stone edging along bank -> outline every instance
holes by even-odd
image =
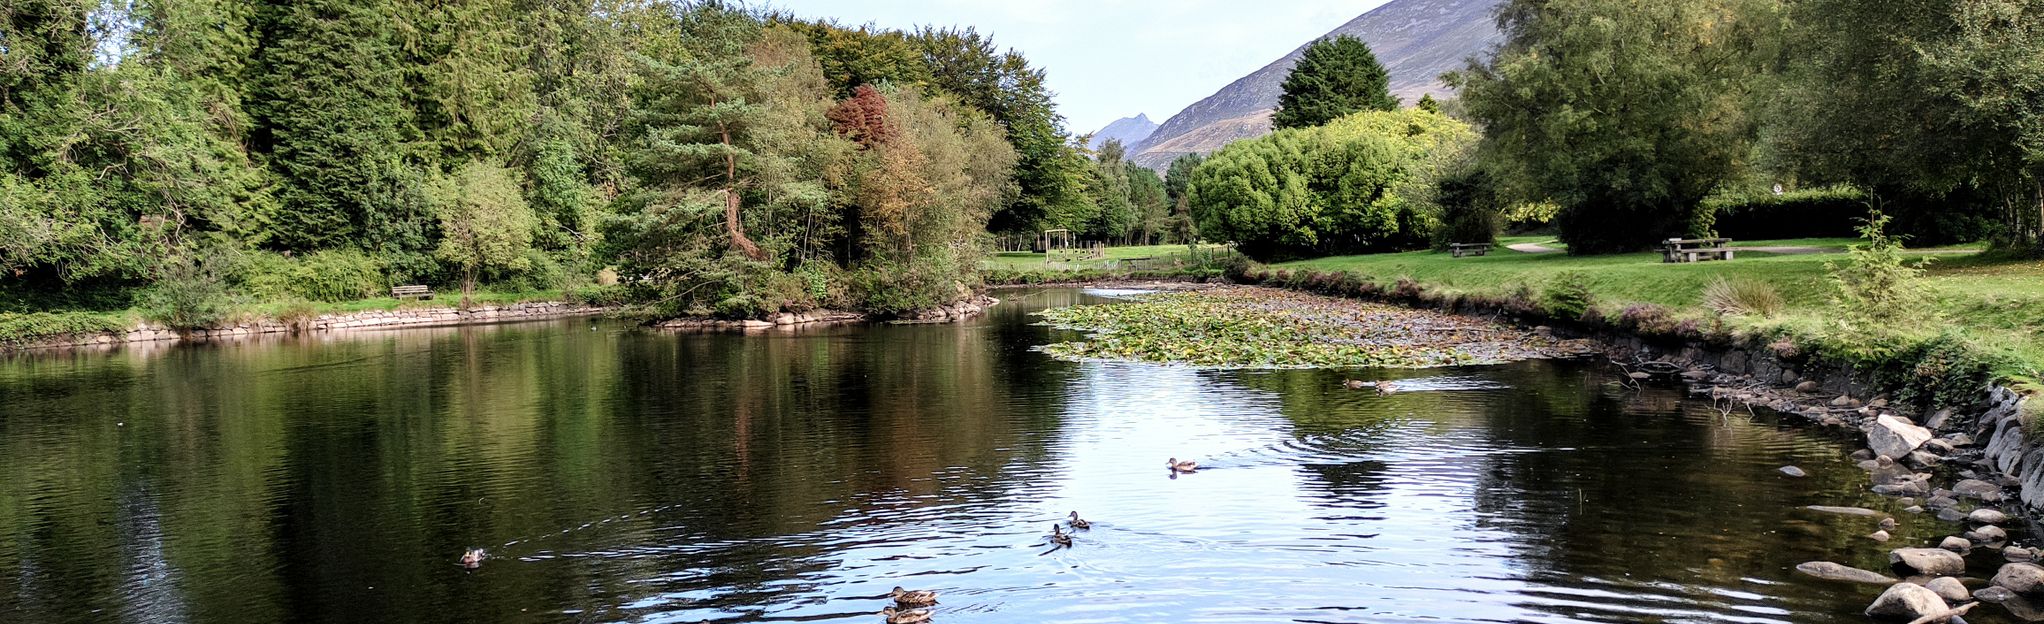
[[[179,331],[155,324],[142,324],[127,331],[77,335],[34,343],[20,348],[24,350],[73,347],[88,347],[166,341],[193,341],[274,334],[378,328],[411,328],[493,323],[595,315],[607,312],[610,308],[560,302],[529,302],[502,306],[486,306],[464,309],[449,307],[427,307],[324,315],[295,324],[272,319],[209,328]]]
[[[658,322],[652,326],[663,329],[706,331],[761,331],[778,328],[787,329],[807,326],[885,321],[904,323],[943,323],[964,321],[980,315],[999,303],[998,299],[985,295],[978,295],[957,302],[895,316],[885,317],[859,313],[824,310],[799,313],[776,313],[763,320],[728,320],[704,318],[681,318]]]

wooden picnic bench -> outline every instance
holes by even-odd
[[[426,300],[432,299],[434,295],[429,287],[424,285],[403,285],[392,287],[391,293],[394,298],[401,300],[410,297]]]
[[[1480,256],[1486,256],[1493,247],[1491,243],[1451,243],[1450,246],[1453,257],[1458,258],[1464,257],[1469,255]]]
[[[1711,239],[1668,239],[1663,244],[1664,263],[1689,263],[1718,260],[1734,260],[1734,250],[1729,246],[1734,240],[1725,238]]]

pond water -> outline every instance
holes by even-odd
[[[1881,567],[1887,549],[1864,539],[1875,520],[1799,512],[1804,504],[1894,506],[1869,495],[1841,440],[1742,412],[1729,418],[1673,388],[1619,389],[1606,366],[1553,362],[1421,371],[1208,371],[1146,365],[1056,362],[1031,348],[1072,335],[1035,325],[1029,311],[1105,300],[1075,289],[1010,291],[988,317],[964,325],[843,327],[757,336],[658,333],[591,319],[496,326],[372,332],[93,353],[20,354],[0,361],[0,622],[875,622],[892,586],[942,590],[938,622],[1853,622],[1879,589],[1798,578],[1791,567],[1811,559]],[[1042,536],[1074,509],[1095,523],[1067,550],[1050,551]],[[1897,543],[1929,542],[1953,529],[1902,513]],[[1343,389],[1343,377],[1397,376],[1409,391],[1387,396]],[[466,547],[485,547],[492,557],[472,572],[455,563]],[[1166,458],[1198,459],[1207,468],[1172,479]],[[1799,481],[1775,471],[1790,463],[1812,473]]]

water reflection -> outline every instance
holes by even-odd
[[[893,585],[942,589],[939,621],[1004,622],[1645,622],[1849,622],[1870,591],[1796,579],[1789,567],[1816,558],[1877,567],[1881,552],[1858,541],[1865,519],[1797,516],[1784,510],[1808,504],[1875,504],[1834,442],[1763,419],[1729,418],[1668,391],[1623,392],[1595,367],[1550,363],[1434,371],[1212,371],[1127,364],[1065,364],[1030,351],[1052,338],[1027,312],[1097,299],[1073,290],[1012,291],[988,319],[962,326],[841,327],[751,336],[661,334],[583,319],[523,325],[394,331],[7,357],[0,370],[0,622],[873,621]],[[1076,509],[1095,523],[1070,549],[1046,553],[1048,526]],[[1399,379],[1393,396],[1343,389],[1342,378]],[[1206,469],[1171,480],[1160,462],[1169,456],[1199,460]],[[1906,516],[1898,539],[1929,539],[1943,528]],[[493,558],[471,573],[455,560],[466,547],[486,547]],[[1792,483],[1772,470],[1792,462],[1814,476]]]

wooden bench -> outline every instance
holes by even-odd
[[[1452,243],[1450,246],[1453,257],[1458,258],[1472,255],[1475,256],[1486,256],[1493,247],[1491,243]]]
[[[1734,241],[1724,238],[1712,239],[1668,239],[1663,244],[1664,263],[1691,263],[1718,260],[1728,261],[1734,259],[1734,250],[1728,246]]]
[[[428,286],[420,285],[405,285],[401,286],[396,286],[391,289],[391,293],[394,298],[402,300],[409,297],[416,298],[423,300],[428,300],[432,299],[434,295]]]

